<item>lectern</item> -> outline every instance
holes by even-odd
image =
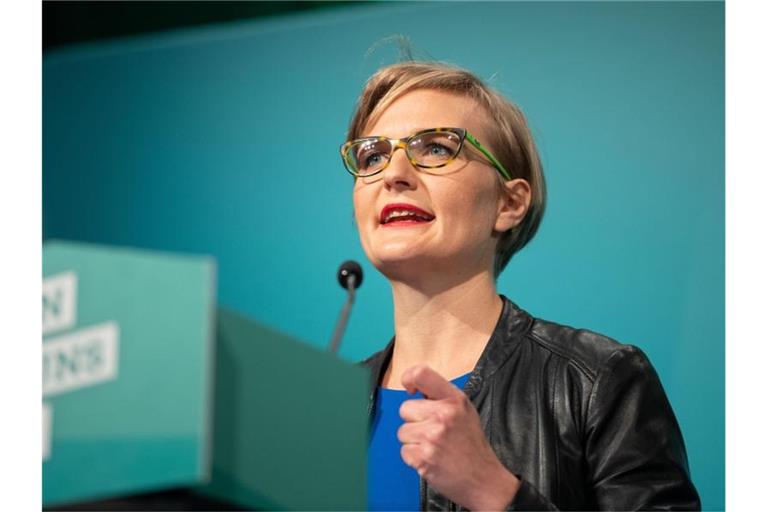
[[[248,509],[360,510],[366,507],[367,371],[216,304],[215,265],[213,258],[61,241],[45,243],[43,253],[43,504],[47,507],[115,499],[182,487]]]

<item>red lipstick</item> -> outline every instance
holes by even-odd
[[[404,203],[392,203],[387,205],[380,211],[379,221],[381,225],[385,227],[404,226],[408,226],[428,223],[434,219],[434,215],[422,209],[410,204]]]

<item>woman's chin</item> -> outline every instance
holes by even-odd
[[[422,254],[405,251],[385,251],[369,258],[373,265],[382,273],[387,276],[389,272],[400,272],[407,269],[416,269],[427,265],[430,258]]]
[[[403,281],[418,281],[434,273],[439,274],[443,272],[444,260],[436,255],[410,252],[412,253],[392,253],[380,254],[370,260],[376,269],[390,280]]]

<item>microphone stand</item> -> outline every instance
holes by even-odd
[[[347,299],[345,304],[339,315],[334,333],[329,346],[329,351],[334,354],[336,354],[338,350],[341,338],[345,330],[353,303],[355,298],[356,280],[357,280],[356,275],[351,274],[347,276]]]

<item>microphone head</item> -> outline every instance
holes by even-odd
[[[355,276],[354,285],[355,289],[359,288],[363,280],[363,272],[361,266],[355,261],[351,260],[347,260],[340,265],[337,274],[338,281],[342,288],[346,290],[348,289],[348,281],[351,276]]]

